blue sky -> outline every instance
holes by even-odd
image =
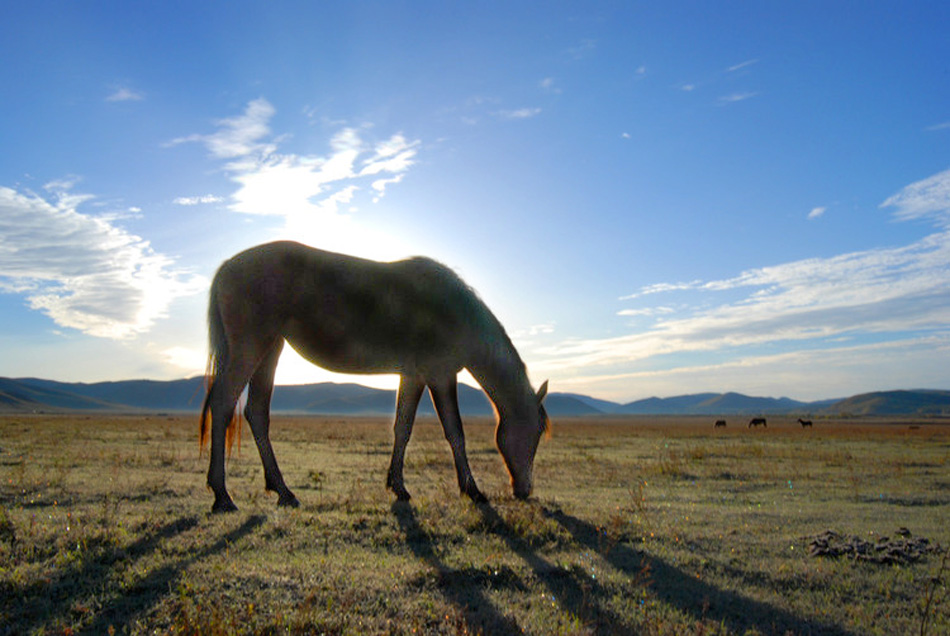
[[[48,2],[4,4],[0,27],[0,296],[0,376],[85,381],[192,376],[204,369],[206,289],[218,263],[246,246],[288,237],[322,248],[386,260],[422,253],[444,261],[474,286],[507,327],[538,385],[620,401],[713,390],[818,400],[885,388],[950,388],[950,11],[945,2],[671,2],[667,3],[455,2]],[[285,353],[278,375],[283,384],[337,379]],[[392,386],[393,378],[347,378],[367,383]]]

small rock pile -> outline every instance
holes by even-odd
[[[808,544],[810,557],[825,557],[836,558],[844,556],[852,559],[880,564],[904,564],[916,562],[929,553],[938,553],[943,551],[939,544],[932,543],[925,537],[912,537],[912,533],[906,528],[901,528],[896,531],[894,539],[883,535],[875,541],[866,540],[854,535],[848,536],[828,530],[812,538]]]

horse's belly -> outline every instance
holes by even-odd
[[[397,343],[383,345],[338,324],[334,326],[325,320],[320,328],[297,321],[290,321],[284,334],[287,341],[303,358],[327,370],[344,373],[399,373],[403,367],[401,354]]]
[[[302,357],[321,367],[334,372],[359,374],[412,373],[449,373],[459,371],[464,365],[463,360],[457,360],[452,348],[428,338],[425,346],[420,344],[419,338],[404,334],[390,333],[384,330],[364,334],[355,328],[327,329],[302,328],[301,322],[290,326],[285,334],[286,340]]]

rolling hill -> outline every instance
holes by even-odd
[[[753,397],[735,393],[705,393],[664,398],[655,397],[624,404],[620,404],[573,393],[550,393],[544,405],[551,416],[646,415],[738,415],[791,414],[875,416],[888,415],[919,416],[950,416],[950,391],[928,390],[909,390],[867,393],[840,400],[802,402],[786,398]],[[204,395],[204,378],[194,378],[170,381],[136,380],[94,383],[66,383],[34,378],[0,378],[0,412],[112,411],[125,412],[199,411]],[[393,415],[396,391],[371,388],[353,383],[319,383],[315,384],[275,387],[271,408],[276,412],[336,415]],[[490,415],[493,410],[483,391],[460,383],[459,388],[460,411],[467,415]],[[425,394],[418,410],[423,414],[435,414],[429,396]]]

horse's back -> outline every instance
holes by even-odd
[[[420,257],[386,263],[320,250],[287,240],[249,248],[223,263],[214,283],[228,297],[243,320],[252,324],[252,330],[281,335],[306,357],[326,368],[356,372],[398,371],[407,367],[440,365],[465,366],[457,354],[500,325],[480,300],[451,269],[431,259]]]

